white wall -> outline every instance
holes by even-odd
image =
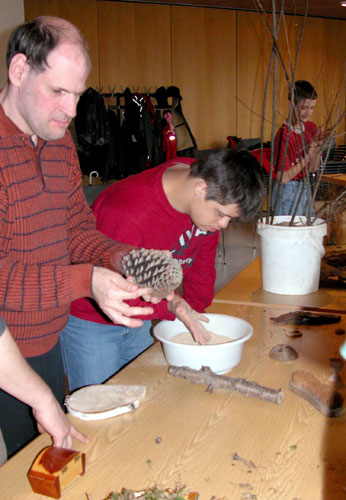
[[[0,88],[2,88],[7,78],[7,73],[6,60],[5,62],[7,44],[9,36],[13,29],[18,25],[24,22],[24,0],[0,0]]]

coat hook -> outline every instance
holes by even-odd
[[[90,171],[89,178],[89,186],[92,186],[92,182],[93,174],[97,174],[94,176],[99,177],[99,175],[98,171],[92,171],[91,173]]]

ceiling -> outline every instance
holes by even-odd
[[[342,19],[346,19],[346,7],[340,7],[340,0],[284,0],[275,0],[276,10],[280,10],[282,1],[284,4],[284,12],[287,14],[296,14],[303,15],[305,10],[306,2],[308,2],[308,15],[313,16]],[[224,8],[256,11],[260,9],[257,5],[261,4],[266,11],[271,11],[273,0],[263,0],[259,1],[255,0],[121,0],[124,1],[134,1],[148,3],[157,3],[175,5],[184,5],[205,7]]]

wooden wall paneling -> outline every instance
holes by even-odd
[[[270,58],[271,46],[271,41],[264,24],[261,20],[263,14],[244,12],[237,12],[237,19],[237,122],[238,126],[237,131],[239,137],[248,138],[260,137],[262,111],[263,107],[263,99],[267,72]],[[270,132],[270,124],[266,124],[265,129],[265,138],[268,139]],[[270,85],[267,99],[268,103],[272,101],[272,85]]]
[[[87,85],[96,88],[102,87],[107,92],[115,86],[117,91],[127,86],[137,88],[176,85],[181,89],[183,111],[195,136],[200,150],[226,145],[226,135],[236,135],[244,138],[260,136],[264,88],[271,49],[271,41],[263,22],[263,14],[251,12],[216,9],[89,0],[24,0],[25,20],[44,14],[60,16],[69,20],[81,29],[89,44],[93,66]],[[325,123],[336,97],[339,109],[345,109],[345,67],[346,21],[332,19],[307,18],[296,78],[309,80],[316,86],[319,96],[318,102],[312,119],[319,124]],[[293,61],[302,18],[293,16],[285,16],[285,23],[280,25],[279,46],[287,65]],[[287,97],[287,81],[279,68],[276,129],[288,114]],[[266,113],[265,140],[270,140],[272,117],[272,85],[270,85]],[[338,143],[344,143],[345,119],[338,127]],[[333,111],[332,123],[336,119],[337,111]]]
[[[193,8],[172,6],[172,78],[173,84],[180,88],[183,99],[182,104],[183,112],[196,139],[198,148],[205,149],[225,146],[227,143],[226,136],[236,134],[236,16],[235,11],[201,8]]]
[[[116,91],[120,92],[122,88],[130,87],[131,90],[139,88],[143,90],[150,87],[152,93],[158,86],[171,86],[171,50],[170,27],[170,6],[129,3],[98,1],[99,21],[100,71],[100,82],[105,92],[115,87]]]
[[[268,23],[271,27],[272,23],[271,14],[264,14],[244,12],[238,12],[237,17],[237,64],[238,84],[237,95],[238,99],[237,110],[238,135],[243,138],[261,137],[261,128],[266,81],[272,49],[272,38],[271,31],[267,27]],[[287,84],[285,73],[278,57],[277,62],[277,71],[276,128],[281,125],[287,114]],[[285,18],[280,25],[278,40],[279,50],[287,72],[290,73],[288,61],[290,52],[294,54],[294,47],[292,47],[292,18]],[[264,113],[265,120],[264,127],[264,141],[271,140],[271,134],[273,119],[273,68],[270,74]],[[264,17],[267,16],[267,23]]]
[[[29,20],[41,15],[49,15],[61,17],[70,21],[80,29],[88,42],[92,64],[92,68],[87,81],[87,86],[97,87],[99,84],[98,43],[98,31],[97,4],[97,0],[75,0],[72,2],[68,0],[24,0],[25,20]]]
[[[326,19],[308,18],[303,38],[301,54],[299,60],[297,75],[300,79],[307,79],[316,87],[318,98],[315,110],[311,118],[316,124],[329,127],[338,121],[345,109],[345,91],[346,87],[345,74],[346,34],[346,22],[332,19]],[[344,117],[337,129],[337,143],[344,143],[345,127]]]

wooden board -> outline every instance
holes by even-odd
[[[212,393],[205,392],[207,388],[170,375],[158,342],[115,376],[118,383],[146,385],[147,393],[139,408],[130,413],[104,421],[86,422],[70,417],[72,422],[90,438],[89,446],[74,442],[74,449],[80,449],[86,453],[86,474],[67,486],[63,496],[64,500],[86,499],[86,492],[94,500],[101,500],[112,491],[118,491],[123,487],[140,489],[158,484],[167,487],[183,484],[191,490],[199,491],[201,500],[209,500],[213,497],[227,499],[255,498],[259,500],[290,500],[294,499],[335,500],[344,499],[346,484],[346,416],[328,419],[301,398],[289,391],[288,386],[292,371],[299,369],[310,371],[324,383],[328,383],[329,372],[328,358],[336,355],[344,338],[335,334],[335,325],[303,328],[303,336],[298,339],[288,339],[285,334],[287,326],[279,326],[268,319],[288,310],[229,304],[213,304],[208,312],[235,315],[248,321],[254,326],[254,336],[245,344],[241,362],[229,375],[245,378],[276,389],[283,388],[285,400],[279,405],[217,389]],[[46,498],[32,493],[26,474],[36,455],[50,441],[46,435],[35,440],[0,469],[1,498],[5,500],[42,500]],[[272,360],[267,354],[273,346],[287,341],[296,348],[300,356],[296,361],[286,364]],[[346,317],[339,325],[346,328]],[[345,368],[340,374],[346,379]],[[236,453],[240,460],[233,459]]]
[[[144,5],[139,3],[99,1],[98,6],[99,32],[100,62],[100,84],[103,88],[103,92],[110,92],[113,88],[119,93],[127,87],[134,93],[137,89],[141,91],[151,88],[151,92],[155,92],[156,88],[162,85],[167,86],[171,84],[171,62],[170,7],[163,5]]]
[[[334,184],[342,186],[346,186],[346,174],[323,174],[321,178],[322,181],[332,184]]]
[[[237,135],[237,124],[236,120],[237,98],[236,15],[235,11],[211,9],[180,7],[171,7],[172,17],[172,83],[181,89],[181,93],[183,97],[182,106],[185,117],[196,139],[199,150],[227,146],[227,135]]]

